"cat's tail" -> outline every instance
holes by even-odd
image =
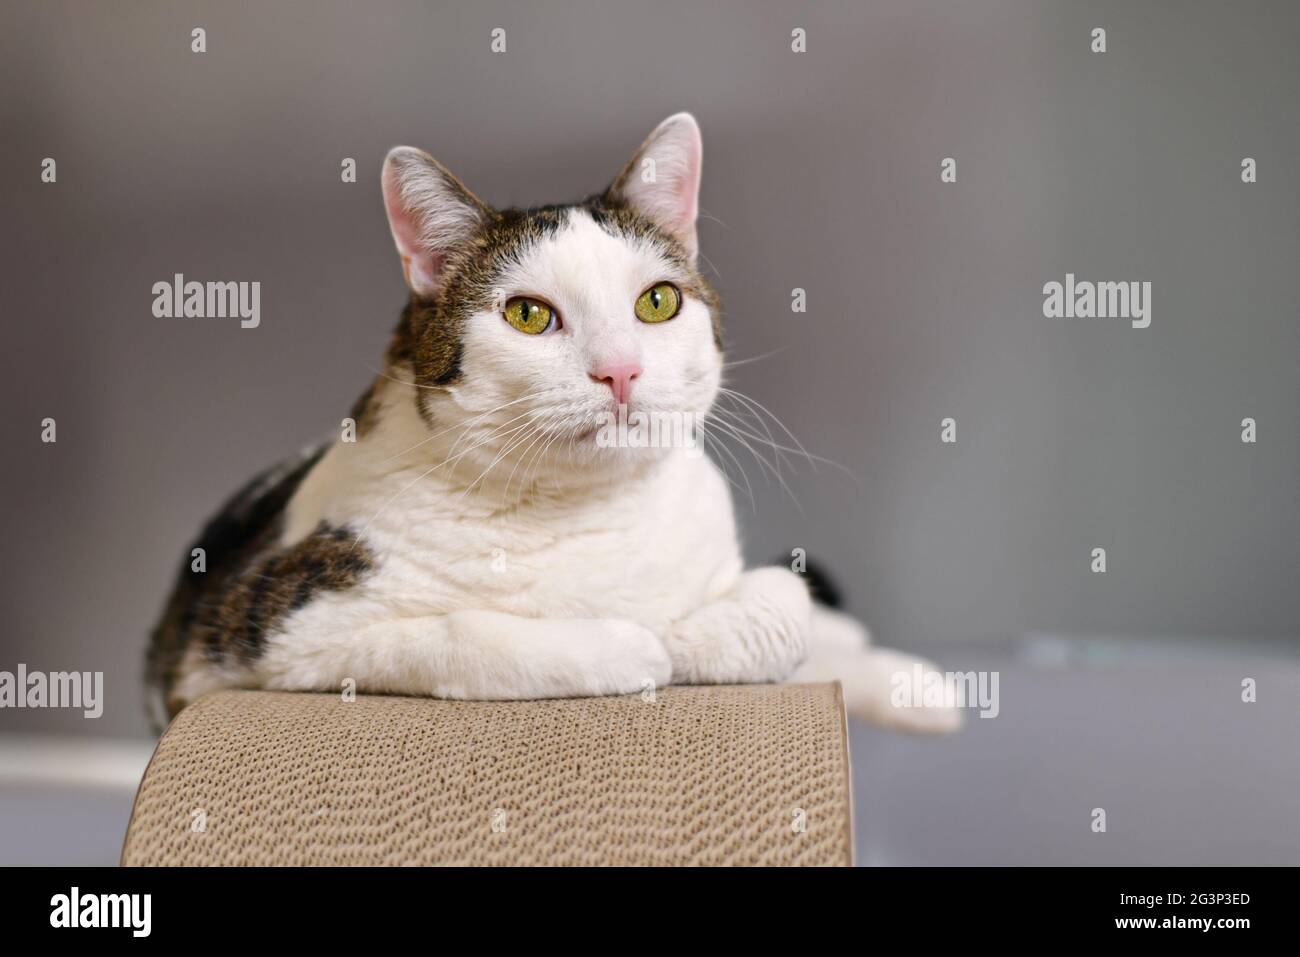
[[[940,702],[927,704],[922,694],[911,695],[911,685],[922,675],[922,681],[949,690],[953,680],[943,674],[937,666],[927,660],[898,651],[874,647],[865,625],[841,610],[842,593],[824,570],[809,563],[802,572],[813,598],[812,641],[808,657],[788,680],[794,682],[841,681],[847,712],[883,727],[922,733],[945,733],[957,730],[962,724],[962,712],[953,704],[954,696],[946,693]],[[940,677],[926,679],[932,673]]]

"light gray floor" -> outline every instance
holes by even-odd
[[[1300,666],[1293,661],[1196,653],[1128,655],[1122,671],[1108,662],[1104,646],[1093,654],[1101,663],[1045,667],[1022,654],[942,654],[944,669],[990,668],[999,670],[1000,715],[990,721],[968,714],[963,730],[950,738],[929,738],[891,734],[856,722],[852,729],[857,863],[867,865],[1299,865],[1300,857]],[[1257,679],[1258,702],[1241,702],[1242,678]],[[1092,809],[1106,810],[1106,834],[1091,831]]]
[[[100,789],[80,792],[69,788],[6,787],[0,784],[0,866],[38,866],[71,865],[110,866],[117,864],[134,796],[133,791]]]
[[[969,714],[963,731],[951,737],[929,738],[886,732],[855,722],[851,730],[858,863],[866,865],[1227,865],[1300,865],[1300,664],[1293,660],[1161,646],[1145,654],[1131,645],[1113,656],[1104,643],[1087,646],[1038,643],[997,648],[924,649],[950,670],[998,670],[1000,715],[991,721]],[[115,864],[134,795],[128,787],[82,790],[0,782],[0,864]],[[1259,701],[1245,705],[1239,692],[1243,676],[1257,679]],[[1090,828],[1092,808],[1107,811],[1107,833],[1095,835]]]

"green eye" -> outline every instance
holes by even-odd
[[[541,301],[524,297],[514,297],[507,302],[504,312],[504,318],[513,328],[530,335],[538,335],[550,329],[555,319],[554,311],[549,305]]]
[[[664,282],[658,284],[642,293],[635,302],[634,311],[640,320],[647,323],[658,323],[674,318],[680,307],[680,293],[672,284]]]

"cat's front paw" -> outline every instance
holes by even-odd
[[[749,610],[757,625],[769,633],[774,656],[770,662],[773,672],[761,680],[782,680],[806,658],[810,644],[812,628],[812,601],[806,582],[786,567],[773,566],[754,569],[744,573],[738,583],[741,604]]]
[[[666,687],[672,680],[672,663],[665,645],[654,632],[639,623],[622,619],[603,619],[592,623],[598,630],[602,646],[601,653],[594,659],[588,676],[591,682],[588,694],[601,695],[629,694]]]
[[[666,639],[674,661],[673,679],[680,683],[698,684],[771,682],[785,679],[806,656],[811,628],[811,601],[806,584],[786,568],[770,567],[745,572],[728,595],[700,607],[673,625]]]
[[[671,663],[666,648],[656,634],[644,626],[627,619],[528,619],[488,610],[460,610],[446,616],[448,648],[441,662],[441,672],[432,692],[433,696],[475,700],[557,698],[628,694],[670,683]]]

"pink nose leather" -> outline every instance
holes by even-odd
[[[633,381],[642,371],[639,363],[632,361],[617,361],[600,364],[588,374],[594,381],[608,384],[618,405],[626,405],[629,397]]]

